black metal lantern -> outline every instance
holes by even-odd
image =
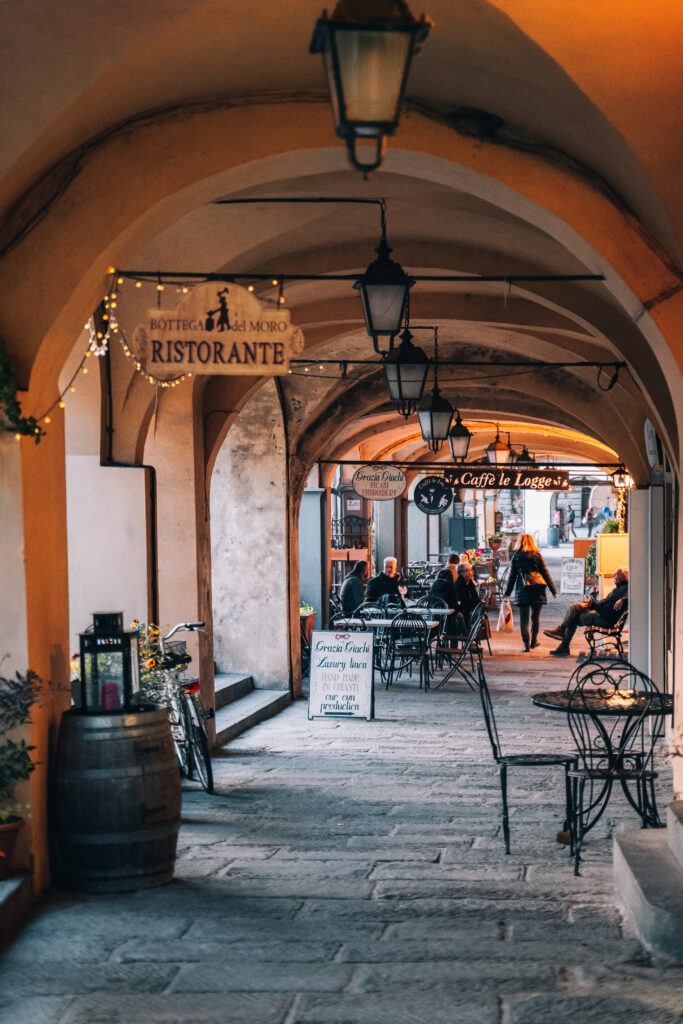
[[[621,466],[618,470],[613,473],[612,476],[615,488],[620,489],[624,489],[628,487],[630,478],[626,471],[625,467]]]
[[[100,713],[129,712],[139,706],[139,686],[138,633],[123,631],[123,613],[94,613],[92,630],[80,635],[80,712]]]
[[[459,411],[458,410],[456,421],[451,428],[448,434],[448,440],[452,458],[457,462],[464,462],[467,456],[472,435],[468,429],[462,422]]]
[[[400,330],[408,297],[409,290],[414,283],[399,264],[390,258],[391,249],[387,244],[384,221],[384,211],[382,211],[382,238],[376,250],[378,258],[369,265],[364,273],[353,286],[360,294],[367,331],[372,338],[375,351],[380,352],[379,338],[389,338],[389,350],[393,349],[393,339]]]
[[[522,464],[529,467],[534,467],[537,465],[536,461],[533,457],[529,452],[525,444],[517,459],[517,464]]]
[[[448,436],[454,411],[452,404],[440,394],[438,383],[438,328],[434,326],[434,383],[433,390],[430,396],[423,400],[418,410],[418,416],[423,440],[427,442],[430,449],[435,453],[439,451]]]
[[[382,361],[389,389],[391,400],[397,404],[400,413],[406,418],[416,411],[422,398],[429,365],[429,361],[424,351],[412,344],[412,334],[407,327],[401,335],[401,345],[394,349]]]
[[[386,136],[393,135],[397,127],[411,61],[419,44],[427,37],[432,22],[423,15],[418,21],[413,17],[404,0],[340,0],[330,19],[326,13],[316,22],[309,52],[322,54],[332,102],[337,136],[345,140],[352,165],[367,174],[381,165]],[[375,143],[374,157],[369,163],[361,163],[355,149],[358,140],[368,140]]]
[[[507,463],[509,459],[511,450],[509,445],[501,439],[500,434],[498,426],[495,439],[487,446],[486,451],[489,462],[495,465],[502,465]]]

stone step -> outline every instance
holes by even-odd
[[[31,917],[34,905],[32,884],[30,876],[25,872],[0,881],[0,951],[4,948]]]
[[[215,699],[216,711],[252,692],[254,688],[252,676],[241,673],[216,673],[214,677]]]
[[[216,739],[216,746],[222,746],[241,733],[262,721],[273,716],[290,704],[290,691],[258,689],[251,692],[245,696],[217,710],[215,717]]]
[[[642,941],[655,952],[683,964],[683,868],[672,852],[667,840],[667,829],[648,829],[621,832],[614,837],[614,872],[616,885],[622,902]]]
[[[667,813],[667,839],[670,850],[683,870],[683,800],[678,800],[673,802],[668,806]]]

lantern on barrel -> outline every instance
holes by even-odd
[[[80,711],[95,713],[128,712],[139,707],[139,672],[138,633],[123,631],[123,612],[111,613],[94,613],[92,627],[80,635]]]

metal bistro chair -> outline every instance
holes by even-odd
[[[573,838],[572,823],[573,819],[572,788],[569,775],[570,769],[577,767],[577,758],[576,754],[544,753],[536,752],[509,754],[502,754],[492,701],[485,677],[483,665],[480,659],[477,669],[477,683],[487,731],[491,746],[494,760],[499,765],[502,801],[503,832],[506,850],[506,854],[510,854],[510,833],[507,791],[507,781],[508,769],[514,767],[537,767],[544,768],[556,766],[564,768],[565,778],[565,819],[562,831],[569,831],[571,849],[573,850]]]
[[[482,603],[476,606],[471,615],[469,628],[467,634],[462,636],[450,634],[442,635],[442,641],[436,652],[436,659],[439,667],[443,667],[444,663],[449,666],[449,671],[439,682],[435,688],[440,688],[458,672],[465,680],[470,688],[474,690],[477,684],[476,677],[475,658],[480,664],[482,656],[482,649],[478,639],[481,628],[484,611]]]
[[[385,677],[384,668],[386,660],[384,649],[386,645],[386,629],[381,627],[372,627],[367,624],[369,620],[392,618],[394,606],[388,611],[386,605],[378,602],[365,602],[359,606],[354,615],[363,621],[363,627],[358,627],[363,631],[371,631],[374,635],[374,667],[380,674],[382,681]]]
[[[429,635],[428,648],[428,663],[432,677],[434,676],[434,667],[437,657],[437,651],[442,641],[442,637],[446,631],[448,616],[442,616],[438,615],[434,617],[437,622],[436,626],[431,628]],[[414,608],[427,610],[434,609],[446,609],[449,607],[447,602],[443,598],[433,597],[426,595],[417,600],[415,604]]]
[[[612,658],[618,658],[626,661],[623,643],[623,633],[628,617],[628,611],[624,611],[614,626],[587,626],[584,631],[585,637],[589,645],[590,651],[588,660],[606,656]]]
[[[648,676],[623,660],[613,659],[599,663],[588,661],[579,666],[570,678],[567,689],[569,726],[577,748],[579,764],[568,773],[572,782],[574,854],[574,872],[578,875],[584,837],[598,822],[606,809],[613,786],[618,782],[630,804],[639,815],[643,828],[662,828],[656,804],[654,782],[658,774],[653,768],[654,745],[663,732],[664,718],[668,711],[667,699]]]
[[[420,677],[420,688],[429,689],[429,680],[430,676],[428,661],[429,627],[425,619],[420,615],[407,610],[401,610],[394,617],[390,625],[384,632],[384,640],[381,651],[381,672],[387,688],[407,669],[412,673],[412,665],[418,665]]]

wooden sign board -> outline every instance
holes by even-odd
[[[154,376],[176,376],[182,373],[236,375],[276,375],[288,373],[290,359],[303,349],[303,335],[299,328],[291,324],[289,311],[280,309],[265,309],[254,295],[240,285],[216,283],[200,285],[181,298],[175,309],[149,309],[145,322],[134,330],[132,348],[145,371]]]
[[[339,632],[331,631],[313,631],[311,639],[311,655],[308,718],[334,717],[374,719],[373,636],[373,632]]]
[[[585,592],[585,558],[562,559],[561,578],[561,585],[560,592],[563,594],[577,594],[583,597]]]
[[[407,485],[407,478],[401,469],[388,465],[377,464],[366,466],[362,466],[354,473],[351,484],[358,495],[369,500],[392,500],[403,495]]]
[[[488,489],[529,489],[541,491],[571,491],[568,471],[564,470],[525,468],[514,465],[509,467],[472,464],[445,469],[445,482],[453,488]]]

